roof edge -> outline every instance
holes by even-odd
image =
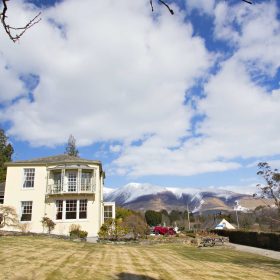
[[[45,162],[7,162],[6,161],[5,166],[9,167],[10,166],[48,166],[58,164],[71,164],[75,163],[82,164],[96,164],[100,166],[102,166],[102,165],[101,161],[95,160],[90,160],[86,161],[84,160],[80,161],[78,160],[74,162],[72,161],[56,161],[44,163]]]

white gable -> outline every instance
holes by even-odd
[[[235,227],[230,224],[227,220],[223,219],[215,228],[216,229],[235,229]]]

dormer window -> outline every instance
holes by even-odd
[[[24,179],[23,188],[34,188],[35,169],[36,168],[24,168]]]

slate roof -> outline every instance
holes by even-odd
[[[101,166],[101,162],[97,160],[91,160],[80,158],[81,157],[70,156],[66,154],[61,154],[63,155],[58,155],[46,157],[38,158],[27,160],[16,161],[12,162],[6,163],[7,166],[22,165],[32,165],[30,164],[41,165],[59,164],[70,163],[80,163],[97,164]]]

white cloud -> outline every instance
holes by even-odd
[[[257,5],[240,5],[228,6],[225,2],[214,5],[214,1],[188,1],[188,5],[201,6],[205,13],[212,11],[215,18],[215,39],[225,40],[235,48],[233,55],[222,62],[216,74],[207,73],[212,61],[212,55],[208,53],[201,38],[192,36],[192,26],[183,21],[184,15],[177,10],[175,16],[170,16],[164,7],[156,9],[157,13],[152,17],[148,1],[139,0],[131,1],[87,0],[81,1],[67,0],[43,12],[43,20],[25,34],[19,45],[13,45],[4,34],[0,34],[2,59],[0,63],[1,70],[7,77],[0,76],[1,87],[5,90],[5,100],[11,100],[25,93],[18,77],[22,74],[38,74],[40,82],[34,93],[34,102],[24,98],[0,111],[0,121],[11,121],[10,135],[30,142],[34,145],[54,145],[65,142],[70,133],[76,136],[79,145],[86,145],[99,141],[116,141],[121,145],[110,145],[110,151],[121,154],[110,167],[117,174],[134,176],[153,175],[189,175],[215,171],[223,171],[242,167],[236,158],[262,157],[275,155],[280,150],[279,111],[280,100],[279,88],[270,92],[261,85],[258,73],[272,78],[279,68],[280,58],[279,47],[280,43],[279,23],[275,1]],[[198,102],[196,110],[184,105],[185,92],[202,76],[211,76],[205,86],[206,97]],[[18,0],[15,5],[15,15],[11,15],[10,20],[25,22],[38,11],[29,8],[27,12]],[[191,133],[191,119],[196,114],[204,114],[206,118],[197,125],[196,130],[201,136],[193,137]]]
[[[232,40],[236,50],[233,55],[222,63],[218,72],[210,78],[205,87],[206,98],[202,99],[198,104],[197,113],[207,116],[197,127],[196,132],[202,136],[190,138],[176,149],[171,149],[161,141],[157,136],[153,136],[139,147],[130,147],[124,151],[121,157],[115,161],[116,165],[127,169],[128,173],[134,176],[141,176],[145,174],[188,175],[214,171],[223,171],[242,167],[237,158],[265,157],[279,154],[280,147],[280,130],[278,129],[280,116],[280,99],[279,90],[267,91],[265,87],[261,86],[254,72],[259,71],[264,75],[273,76],[280,65],[279,52],[280,34],[275,2],[271,2],[263,5],[255,5],[254,11],[250,8],[240,9],[240,5],[229,7],[224,3],[216,6],[216,37]],[[250,29],[255,23],[260,31]],[[234,31],[237,20],[240,30]],[[264,38],[266,44],[260,44]]]
[[[244,62],[247,62],[251,72],[255,70],[271,76],[275,75],[280,63],[280,52],[279,48],[280,40],[280,24],[278,19],[277,21],[277,7],[275,1],[271,1],[268,3],[264,3],[252,5],[245,5],[241,4],[229,7],[226,3],[219,3],[215,9],[215,33],[216,38],[226,41],[235,45],[238,50],[238,58]]]
[[[120,152],[122,148],[122,146],[120,145],[110,145],[109,149],[110,149],[111,152],[116,153]]]
[[[17,78],[19,78],[16,72],[6,64],[4,60],[2,55],[0,55],[0,102],[6,103],[7,102],[11,101],[15,98],[19,96],[24,95],[26,92],[23,86],[23,83]]]
[[[212,191],[219,191],[217,190],[224,191],[222,190],[230,191],[238,193],[243,194],[253,195],[257,190],[256,185],[258,183],[250,183],[252,184],[238,185],[233,185],[215,186],[210,186],[206,188],[205,189],[205,190]]]
[[[157,18],[152,17],[148,1],[139,0],[135,1],[122,0],[117,2],[106,0],[93,1],[87,0],[78,2],[69,0],[43,12],[43,20],[28,32],[22,39],[19,45],[12,46],[5,36],[1,33],[1,51],[17,73],[34,73],[40,76],[40,82],[34,93],[34,102],[24,99],[9,107],[0,115],[0,119],[11,121],[12,125],[8,133],[13,136],[30,142],[34,145],[52,145],[63,143],[70,133],[76,136],[79,145],[87,145],[97,141],[117,140],[128,143],[151,134],[157,134],[169,144],[173,144],[185,134],[191,114],[183,105],[185,90],[193,85],[194,79],[202,75],[209,65],[210,58],[201,39],[197,37],[192,37],[192,27],[184,22],[179,11],[171,17],[164,8],[158,10]],[[31,13],[24,10],[18,1],[17,13],[21,15],[26,13],[26,17],[32,18]],[[16,21],[16,18],[11,17],[11,21]]]

